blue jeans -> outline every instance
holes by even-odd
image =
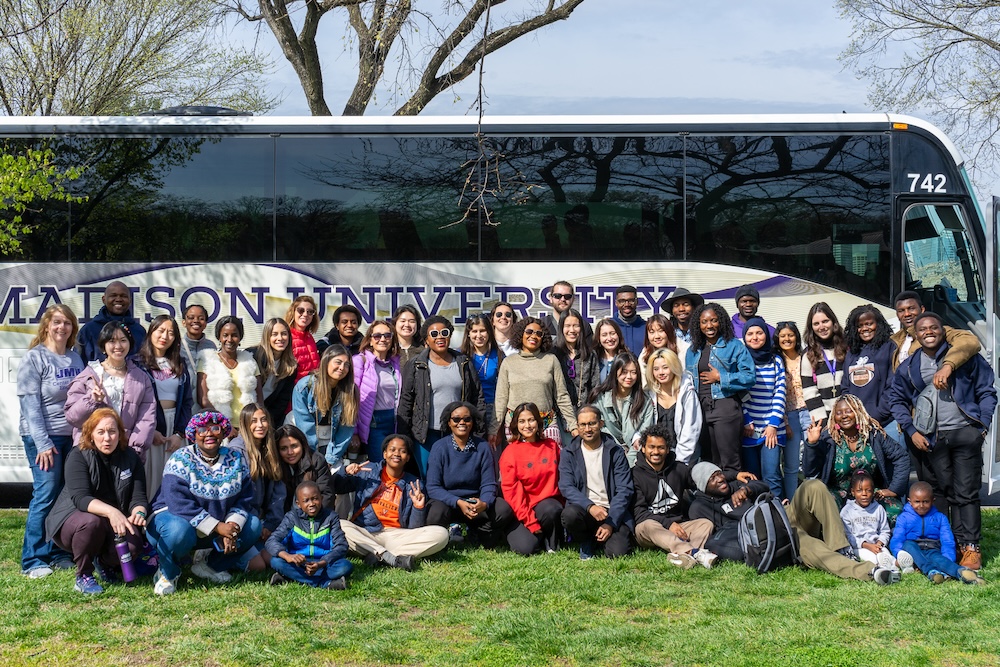
[[[328,582],[339,578],[348,576],[353,570],[353,564],[344,557],[327,563],[326,567],[311,576],[306,575],[303,568],[289,563],[275,555],[270,562],[271,567],[284,577],[309,586],[322,587]]]
[[[783,499],[791,499],[798,486],[798,479],[801,452],[805,439],[805,431],[811,421],[809,411],[804,409],[790,411],[786,416],[786,420],[790,428],[790,434],[787,439],[782,463],[783,479]]]
[[[376,462],[384,461],[381,447],[384,439],[389,436],[397,432],[396,427],[396,415],[394,410],[389,409],[387,410],[377,410],[373,412],[367,444],[367,453],[369,461]]]
[[[147,538],[156,549],[158,554],[160,571],[164,577],[172,580],[181,574],[180,560],[194,549],[213,548],[213,553],[207,560],[208,566],[217,571],[224,571],[234,567],[244,553],[255,545],[261,534],[262,524],[256,516],[249,516],[240,534],[238,547],[236,553],[225,555],[215,550],[212,541],[215,536],[200,537],[189,521],[165,511],[153,515],[147,527]]]
[[[428,464],[430,451],[435,442],[443,437],[442,431],[428,428],[426,441],[422,443],[416,443],[414,447],[414,456],[419,472],[419,477],[426,480],[427,464]]]
[[[72,555],[45,539],[45,521],[63,487],[63,469],[66,457],[73,447],[72,436],[49,435],[57,451],[53,464],[48,471],[42,471],[36,463],[37,449],[31,436],[22,436],[25,453],[29,463],[33,479],[32,498],[28,508],[21,560],[22,572],[27,573],[35,569],[49,566],[58,561],[72,561]]]
[[[769,484],[770,490],[776,497],[781,498],[783,489],[781,470],[781,464],[786,447],[780,444],[774,447],[769,447],[762,445],[750,447],[744,446],[742,450],[743,468],[750,472]]]
[[[936,570],[956,579],[960,579],[959,566],[954,562],[943,556],[940,549],[922,550],[915,540],[906,540],[903,545],[902,550],[910,554],[913,558],[915,566],[923,573],[929,576],[932,570]]]

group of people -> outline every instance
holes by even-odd
[[[363,315],[350,304],[335,309],[332,328],[320,339],[317,305],[309,295],[298,295],[283,317],[266,321],[259,344],[243,350],[244,324],[234,315],[216,319],[211,342],[206,308],[188,305],[181,322],[160,314],[144,330],[131,314],[131,291],[119,281],[107,285],[100,314],[81,329],[68,306],[50,306],[18,371],[22,437],[35,481],[22,554],[22,571],[33,579],[75,565],[77,590],[91,595],[118,577],[123,542],[133,558],[155,564],[154,591],[171,594],[188,557],[193,575],[219,583],[231,579],[230,571],[274,571],[271,581],[344,589],[352,568],[349,553],[371,564],[412,570],[416,562],[463,540],[529,555],[572,543],[582,557],[627,555],[635,546],[663,549],[673,565],[711,567],[718,557],[742,560],[734,523],[755,497],[766,492],[784,500],[799,534],[805,564],[845,576],[890,583],[900,567],[976,582],[981,563],[978,492],[982,466],[980,449],[996,405],[992,373],[972,333],[947,327],[910,292],[900,293],[894,305],[902,327],[894,334],[880,310],[869,304],[853,309],[843,326],[825,302],[811,307],[802,336],[794,322],[766,323],[758,314],[761,294],[750,284],[735,290],[736,313],[680,287],[647,320],[639,316],[637,290],[626,284],[616,290],[614,316],[591,323],[574,308],[574,286],[561,280],[549,290],[552,313],[519,319],[507,301],[467,320],[461,344],[453,344],[453,322],[406,305],[362,331]],[[851,520],[869,527],[876,506],[890,525],[931,509],[928,496],[954,533],[949,568],[923,554],[924,535],[897,548],[885,533],[851,533]],[[922,486],[908,490],[911,454]]]

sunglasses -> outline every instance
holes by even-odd
[[[439,337],[447,338],[451,336],[451,331],[447,329],[440,330],[429,330],[428,334],[430,338],[435,339]]]
[[[200,435],[211,433],[222,433],[223,429],[222,424],[213,423],[211,424],[204,425],[196,428],[196,433]]]
[[[542,330],[530,329],[524,329],[524,335],[528,337],[533,337],[540,338],[546,333]]]
[[[375,333],[371,335],[371,340],[387,340],[392,338],[393,334],[388,332],[381,333]]]
[[[308,309],[300,307],[296,307],[296,313],[300,315],[307,314],[311,316],[315,314],[316,311],[313,309]]]
[[[554,293],[550,295],[552,299],[565,300],[573,300],[573,294],[558,294]]]
[[[514,316],[512,312],[504,312],[498,311],[494,313],[494,318],[510,319]]]
[[[467,423],[472,423],[473,419],[470,417],[453,417],[449,419],[453,424]]]

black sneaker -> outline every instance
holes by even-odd
[[[410,572],[412,572],[415,566],[415,560],[413,556],[409,555],[400,556],[397,554],[394,567]]]
[[[330,580],[324,587],[331,590],[347,590],[347,582],[346,577],[343,576],[336,579]]]
[[[856,554],[853,548],[849,545],[837,550],[837,552],[846,557],[853,560],[857,560]]]
[[[382,560],[375,554],[371,553],[367,553],[363,559],[363,563],[369,567],[376,568],[384,564]]]
[[[275,572],[270,579],[270,586],[280,586],[285,584],[289,581],[279,573]]]

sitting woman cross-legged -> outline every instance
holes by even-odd
[[[120,564],[115,545],[115,536],[125,538],[134,557],[141,551],[143,540],[140,530],[146,523],[148,502],[146,497],[144,467],[137,454],[127,446],[121,419],[114,410],[104,407],[96,410],[84,423],[78,445],[70,451],[65,464],[65,485],[46,521],[47,532],[53,542],[71,553],[77,570],[75,590],[88,595],[102,593],[103,589],[94,578],[95,558],[101,558],[102,573],[106,582],[120,579]]]
[[[153,502],[153,514],[146,534],[158,553],[159,569],[154,576],[154,592],[158,595],[174,594],[181,571],[181,560],[195,549],[214,549],[209,559],[192,565],[192,574],[222,584],[232,579],[226,570],[235,566],[245,552],[252,548],[260,538],[262,522],[252,514],[254,491],[249,466],[240,451],[221,445],[231,432],[229,419],[219,412],[202,412],[192,417],[186,430],[186,438],[191,444],[175,452],[167,461],[160,490]]]
[[[447,527],[461,523],[467,524],[471,533],[477,535],[479,543],[493,547],[497,535],[501,533],[513,518],[513,513],[508,503],[498,496],[493,452],[487,443],[473,434],[480,418],[474,406],[468,402],[456,401],[447,405],[442,412],[441,431],[448,434],[433,445],[428,463],[427,476],[427,492],[430,497],[427,524]],[[452,538],[457,540],[459,533],[452,532]]]
[[[432,555],[444,549],[449,541],[448,531],[442,526],[426,526],[426,498],[418,478],[404,471],[412,456],[413,442],[406,436],[391,434],[382,442],[382,454],[384,461],[380,463],[350,464],[335,476],[337,483],[348,487],[355,492],[354,510],[350,520],[340,521],[352,553],[363,556],[368,565],[387,565],[409,571],[413,569],[416,559]]]

